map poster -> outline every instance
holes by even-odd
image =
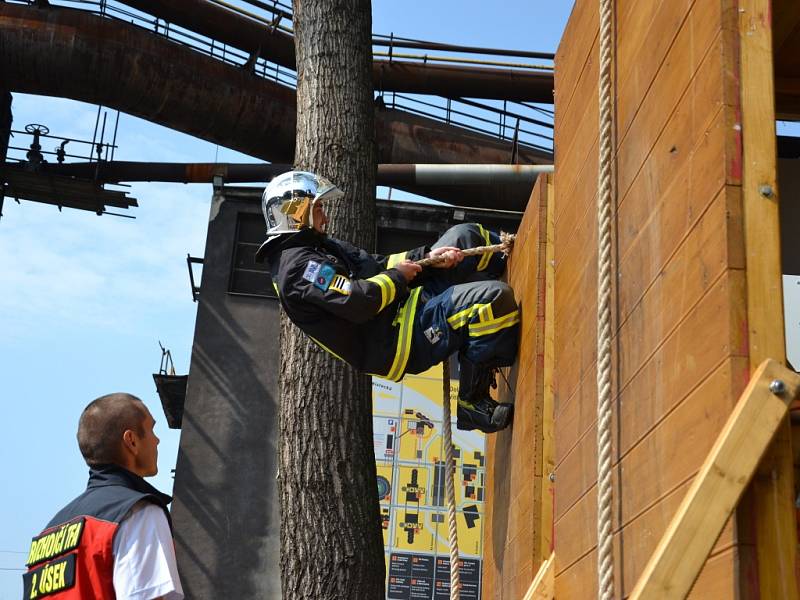
[[[377,485],[381,510],[387,578],[387,600],[444,600],[449,598],[450,585],[447,510],[444,475],[444,455],[442,437],[442,369],[439,365],[421,374],[406,376],[400,384],[373,377],[374,448],[378,479]],[[485,472],[484,434],[477,431],[457,431],[453,414],[452,431],[456,462],[455,483],[462,599],[480,599]],[[452,410],[455,414],[458,381],[451,379]]]

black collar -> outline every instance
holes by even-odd
[[[100,465],[90,468],[87,489],[97,488],[109,486],[121,486],[129,488],[139,492],[153,496],[166,505],[172,501],[172,497],[159,491],[141,477],[120,466],[112,464]]]

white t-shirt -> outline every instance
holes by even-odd
[[[113,583],[117,598],[121,600],[151,600],[162,596],[167,600],[180,600],[184,598],[175,560],[174,543],[166,516],[162,508],[148,501],[140,501],[131,510],[131,514],[121,522],[115,536],[113,544],[114,562]]]

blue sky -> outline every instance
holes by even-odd
[[[160,474],[150,481],[169,493],[180,434],[167,428],[152,379],[160,360],[159,340],[171,350],[178,373],[187,373],[197,306],[191,300],[185,255],[203,256],[211,186],[147,183],[131,185],[131,193],[141,205],[131,211],[136,220],[104,216],[24,201],[20,205],[7,197],[0,226],[0,373],[7,428],[0,442],[5,485],[0,500],[0,600],[20,598],[21,571],[29,541],[61,506],[84,489],[87,471],[74,440],[80,410],[93,398],[114,391],[126,391],[143,398],[158,422],[155,429],[160,438]],[[381,0],[373,3],[374,32],[457,44],[554,52],[573,2],[508,1],[489,15],[486,2],[471,0],[426,2]],[[194,162],[243,162],[253,159],[124,114],[119,123],[117,159]],[[14,130],[28,123],[45,123],[54,135],[91,139],[98,107],[67,100],[14,94]]]

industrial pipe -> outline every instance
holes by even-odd
[[[377,90],[430,94],[448,97],[473,97],[553,103],[553,72],[526,72],[518,69],[445,66],[405,62],[378,60],[373,62],[373,84]],[[293,38],[288,34],[206,0],[120,0],[124,4],[247,53],[253,54],[292,70],[297,70]]]
[[[287,164],[293,160],[296,108],[294,91],[118,20],[102,18],[87,12],[52,7],[41,9],[0,2],[0,65],[6,86],[13,91],[70,98],[81,101],[102,104],[268,161]],[[376,139],[380,163],[510,163],[514,154],[512,144],[488,136],[401,111],[378,107],[376,111]],[[471,205],[511,210],[523,210],[531,190],[527,183],[502,186],[471,186],[469,192]],[[407,190],[455,204],[463,204],[465,191],[456,187],[414,187]],[[552,162],[551,154],[520,146],[516,154],[519,162],[531,164]]]
[[[275,176],[292,169],[291,164],[242,163],[163,163],[115,161],[111,162],[86,162],[43,165],[47,173],[94,180],[104,183],[147,181],[190,183],[211,183],[217,175],[227,183],[266,182]],[[423,185],[440,186],[526,184],[532,185],[539,174],[553,172],[553,165],[462,164],[379,164],[377,171],[377,184],[385,186]],[[6,168],[22,168],[18,165],[9,164]]]

